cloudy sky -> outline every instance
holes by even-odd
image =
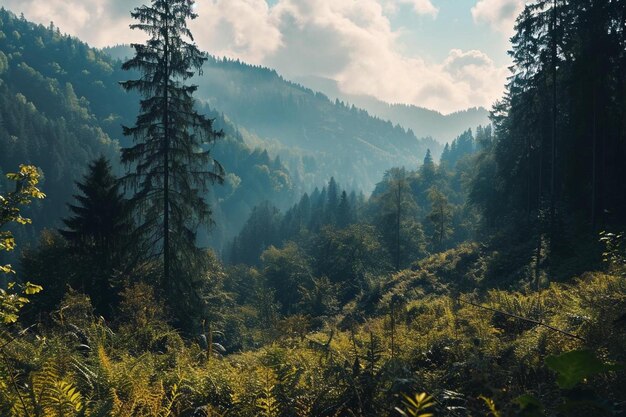
[[[506,53],[515,17],[523,6],[525,0],[197,0],[198,19],[190,26],[201,48],[215,55],[241,59],[249,63],[265,65],[276,69],[288,79],[314,76],[335,79],[344,93],[371,95],[388,102],[414,104],[446,113],[473,106],[490,106],[502,93],[509,61]],[[127,29],[130,22],[129,10],[148,0],[0,0],[0,5],[18,14],[23,12],[27,19],[46,24],[52,21],[64,32],[77,36],[96,47],[144,40],[144,34]]]

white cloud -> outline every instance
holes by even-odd
[[[473,18],[476,23],[486,23],[496,30],[508,36],[512,34],[516,17],[523,10],[526,0],[478,0],[476,4],[471,10]]]
[[[393,30],[383,5],[377,0],[282,0],[271,10],[271,19],[281,32],[283,41],[282,45],[263,59],[263,63],[278,69],[288,77],[298,77],[312,75],[335,79],[344,93],[371,95],[385,101],[415,104],[447,112],[479,105],[488,107],[501,95],[507,72],[505,67],[499,67],[486,55],[478,51],[463,52],[455,49],[444,62],[429,62],[418,57],[405,56],[399,43],[399,32]]]
[[[288,76],[295,76],[309,74],[333,78],[344,72],[355,63],[361,64],[376,55],[383,59],[388,50],[392,49],[396,35],[391,29],[389,21],[383,14],[381,5],[374,0],[281,0],[272,11],[272,18],[283,35],[283,46],[274,53],[266,57],[265,63],[279,69]]]
[[[263,57],[279,48],[282,44],[281,33],[271,19],[269,6],[265,0],[198,0],[196,12],[200,15],[190,26],[197,42],[202,48],[209,51],[213,54],[239,58],[255,63],[261,62]]]
[[[23,13],[27,19],[40,23],[47,24],[52,21],[64,32],[72,35],[79,36],[85,41],[94,46],[101,47],[112,44],[111,40],[115,39],[114,43],[135,42],[145,38],[141,34],[132,32],[128,26],[131,22],[129,10],[142,4],[143,0],[126,0],[122,1],[112,0],[48,0],[44,1],[36,0],[0,0],[0,5],[18,14]]]
[[[468,87],[471,95],[467,100],[481,103],[485,106],[492,104],[495,100],[500,98],[509,71],[506,65],[502,66],[497,66],[491,58],[483,52],[476,50],[464,51],[457,49],[452,49],[442,66],[442,70],[450,75],[461,84]]]
[[[402,3],[412,4],[415,12],[419,15],[429,15],[433,17],[437,16],[439,10],[432,4],[431,0],[398,0]]]
[[[393,15],[397,13],[400,5],[404,4],[413,6],[414,12],[419,16],[429,16],[436,19],[439,9],[433,5],[432,0],[379,0],[383,7],[384,11],[388,14]]]

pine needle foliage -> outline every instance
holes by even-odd
[[[187,21],[197,18],[192,0],[152,0],[151,4],[138,7],[131,14],[135,22],[130,28],[145,31],[149,38],[145,44],[132,44],[136,55],[122,65],[124,70],[139,71],[140,78],[121,82],[123,89],[141,93],[140,112],[133,127],[124,127],[124,133],[135,141],[132,146],[122,149],[122,161],[129,168],[124,181],[135,193],[132,200],[140,221],[139,230],[146,240],[146,247],[153,256],[163,256],[163,290],[174,292],[178,296],[189,296],[192,284],[185,274],[185,265],[192,264],[197,252],[195,244],[197,227],[201,224],[210,224],[212,212],[204,196],[210,183],[223,181],[224,169],[212,157],[209,146],[223,134],[213,129],[213,121],[198,113],[194,107],[193,95],[197,87],[186,83],[208,58],[195,45],[193,36],[187,26]]]

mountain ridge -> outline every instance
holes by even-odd
[[[330,98],[354,105],[367,111],[372,115],[399,125],[414,132],[417,137],[431,137],[441,144],[449,143],[468,128],[474,128],[480,125],[484,126],[490,123],[488,110],[482,107],[473,107],[448,113],[443,113],[439,111],[406,103],[389,103],[368,95],[356,95],[343,93],[335,80],[321,77],[299,77],[296,82],[321,92]]]

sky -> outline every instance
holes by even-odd
[[[196,42],[204,50],[214,55],[240,59],[248,63],[274,68],[287,79],[321,77],[335,80],[344,94],[370,95],[390,103],[413,104],[447,113],[475,106],[489,107],[502,96],[510,62],[507,52],[515,18],[525,5],[525,0],[196,0],[197,19],[190,24]],[[0,0],[0,5],[33,21],[47,25],[52,21],[63,32],[77,37],[96,47],[145,41],[145,33],[129,30],[131,9],[142,4],[148,0]]]

